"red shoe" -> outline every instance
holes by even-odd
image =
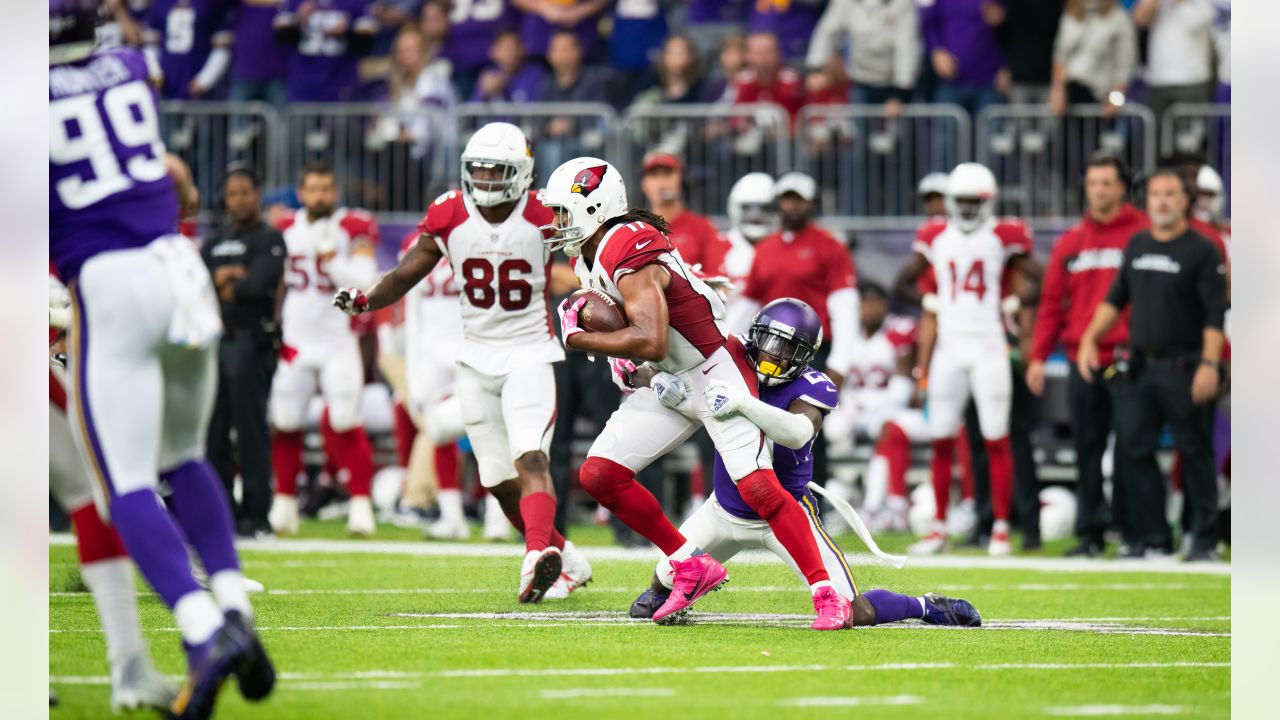
[[[810,628],[816,630],[838,630],[852,628],[852,606],[850,600],[839,594],[830,586],[823,586],[813,596],[813,602],[817,617]]]
[[[728,581],[728,574],[726,569],[709,554],[695,555],[684,562],[672,560],[671,564],[674,574],[672,591],[666,602],[655,612],[652,619],[656,623],[664,625],[674,624],[684,617],[690,607],[703,596],[717,589]]]

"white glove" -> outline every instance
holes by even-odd
[[[744,388],[731,385],[719,380],[711,380],[705,389],[704,394],[707,405],[714,417],[722,418],[740,411],[746,399]]]
[[[586,304],[587,298],[583,296],[571,302],[571,298],[566,298],[558,307],[557,311],[559,316],[562,332],[561,338],[565,348],[569,350],[568,341],[569,337],[576,333],[585,332],[585,329],[578,325],[580,308]]]
[[[353,317],[367,311],[369,303],[367,297],[364,292],[357,288],[345,288],[338,291],[335,295],[332,304],[345,313]]]
[[[655,393],[662,404],[668,408],[674,409],[684,402],[687,396],[686,386],[677,376],[667,372],[659,372],[650,379],[650,387]]]
[[[623,358],[610,358],[611,378],[615,384],[621,389],[624,395],[629,395],[634,392],[636,388],[632,385],[631,376],[636,370],[636,365],[631,360]]]

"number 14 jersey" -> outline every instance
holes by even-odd
[[[950,223],[942,222],[929,223],[921,228],[912,248],[929,261],[933,288],[938,300],[937,319],[939,340],[952,339],[1004,337],[1005,332],[1001,312],[1001,304],[1007,279],[1006,266],[1010,257],[1031,252],[1031,229],[1022,222],[990,219],[970,233],[964,233]]]
[[[423,234],[433,237],[452,266],[462,312],[464,340],[458,361],[489,375],[504,375],[523,365],[563,361],[564,350],[555,335],[549,303],[550,252],[546,249],[540,227],[551,223],[554,217],[532,190],[520,199],[505,222],[494,225],[485,220],[468,196],[458,191],[450,191],[435,199],[417,228]]]

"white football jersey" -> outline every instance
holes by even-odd
[[[951,224],[940,222],[930,223],[922,228],[912,248],[929,260],[931,277],[927,283],[936,294],[938,302],[937,315],[939,342],[949,338],[956,342],[975,337],[986,339],[1005,336],[1001,304],[1007,277],[1005,268],[1010,257],[1031,252],[1031,231],[1024,223],[991,219],[971,233],[964,233]]]
[[[913,351],[917,343],[917,323],[913,318],[889,315],[875,334],[846,344],[840,357],[833,356],[829,362],[830,367],[844,377],[842,388],[842,404],[854,405],[860,412],[879,412],[896,402],[888,391],[890,381],[896,373],[899,359]]]
[[[447,260],[443,260],[405,297],[406,360],[411,370],[427,362],[454,364],[459,357],[464,337],[464,332],[457,289],[454,282],[453,268]]]
[[[554,332],[553,318],[549,305],[550,254],[544,244],[541,226],[552,223],[552,214],[531,191],[520,199],[507,220],[496,226],[485,220],[467,195],[459,191],[447,192],[436,199],[417,228],[422,233],[434,237],[451,266],[458,294],[464,338],[458,360],[486,374],[503,375],[522,365],[563,361],[564,351]]]
[[[378,229],[372,216],[361,210],[341,208],[328,217],[311,222],[305,209],[298,210],[281,224],[287,251],[284,273],[285,294],[281,310],[281,319],[284,343],[297,348],[322,343],[331,338],[346,338],[353,334],[350,317],[335,310],[332,303],[337,288],[352,286],[365,287],[371,279],[335,277],[329,263],[320,263],[319,256],[333,250],[338,258],[348,258],[356,244],[366,243],[377,245]]]

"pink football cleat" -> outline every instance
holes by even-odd
[[[830,585],[819,588],[813,596],[813,602],[817,617],[810,628],[816,630],[840,630],[852,627],[852,606],[849,600],[835,591]]]
[[[680,621],[695,602],[708,593],[718,589],[728,581],[728,574],[726,569],[710,555],[703,554],[694,556],[683,562],[674,560],[670,563],[674,572],[673,589],[665,603],[655,612],[652,618],[655,623],[663,625],[675,624]]]

